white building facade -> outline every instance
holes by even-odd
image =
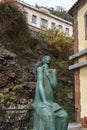
[[[37,31],[42,28],[43,29],[53,29],[55,28],[59,30],[59,32],[63,32],[66,33],[67,36],[72,36],[73,34],[73,30],[72,23],[61,18],[51,14],[50,13],[49,11],[43,8],[38,9],[22,1],[16,1],[16,3],[19,7],[20,5],[20,7],[25,14],[26,14],[28,23],[31,29],[35,31]]]

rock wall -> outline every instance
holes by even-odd
[[[23,108],[28,107],[33,101],[34,96],[34,92],[35,84],[33,71],[35,71],[36,70],[32,70],[31,75],[31,76],[29,75],[30,71],[30,67],[26,66],[22,66],[20,65],[16,55],[15,54],[11,52],[6,49],[5,48],[5,47],[0,44],[0,105],[3,109],[3,107],[9,108],[14,107],[14,108],[16,107],[21,108],[19,107]],[[29,70],[29,74],[28,72]]]

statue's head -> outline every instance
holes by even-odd
[[[46,64],[45,63],[49,64],[51,61],[51,57],[49,56],[44,56],[42,59],[42,64]]]

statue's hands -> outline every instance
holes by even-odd
[[[45,72],[48,77],[49,75],[51,72],[51,71],[49,68],[48,70],[45,71],[47,72]]]

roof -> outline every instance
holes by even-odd
[[[73,15],[73,13],[79,6],[82,2],[83,1],[85,0],[77,0],[73,6],[71,7],[69,11],[68,11],[70,15]]]

